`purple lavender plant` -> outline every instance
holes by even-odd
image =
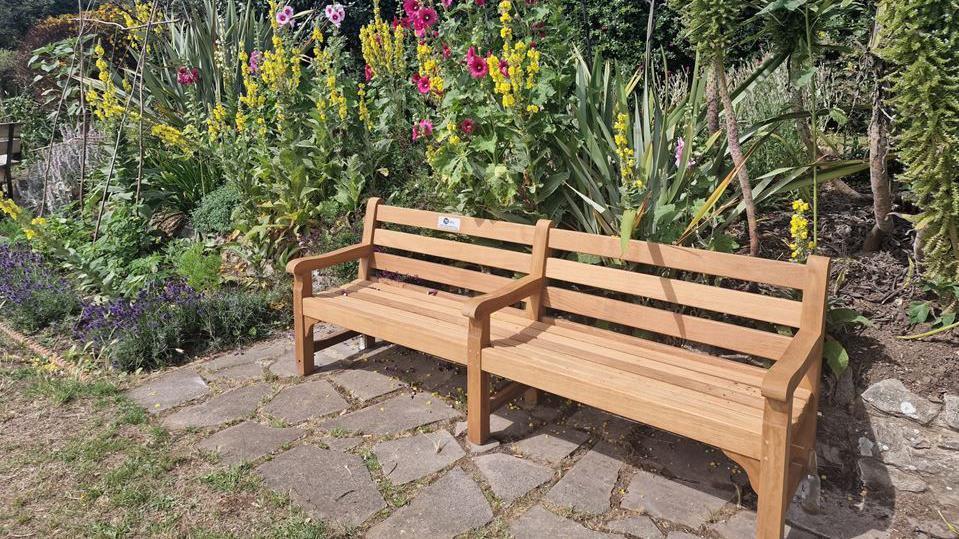
[[[76,311],[79,305],[79,299],[72,286],[49,266],[41,256],[22,246],[6,244],[0,244],[0,312],[18,328],[28,331],[36,331],[64,318]]]

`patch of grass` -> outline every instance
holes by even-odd
[[[117,430],[112,427],[104,431],[91,436],[87,435],[79,437],[70,442],[59,455],[66,462],[85,464],[95,464],[100,462],[110,455],[131,445],[129,440],[117,436]]]
[[[218,491],[225,492],[255,491],[259,484],[258,480],[249,473],[251,468],[249,464],[245,463],[244,464],[232,466],[225,469],[215,471],[201,477],[200,480],[205,484]]]
[[[329,435],[334,438],[344,438],[349,437],[350,433],[349,431],[341,427],[335,427],[329,431]]]
[[[277,524],[270,530],[266,533],[266,537],[274,538],[295,539],[322,539],[330,536],[326,525],[322,522],[315,522],[308,518],[294,517],[290,517],[285,521]]]
[[[95,397],[100,398],[116,396],[119,392],[116,385],[108,381],[98,380],[87,382],[75,379],[51,376],[36,376],[34,382],[28,390],[28,393],[48,398],[58,405],[63,405],[81,398]]]

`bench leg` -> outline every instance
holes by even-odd
[[[491,407],[490,396],[490,375],[482,370],[481,359],[482,348],[489,345],[489,317],[479,320],[470,318],[467,346],[467,435],[470,442],[479,445],[485,444],[489,435],[490,415]]]
[[[314,369],[314,360],[315,346],[313,330],[316,321],[304,316],[296,316],[294,320],[295,346],[295,355],[297,366],[297,370],[300,376],[306,376],[312,373]]]
[[[368,349],[373,347],[375,344],[375,337],[368,335],[363,335],[363,343],[364,349]]]
[[[790,422],[791,412],[791,404],[767,399],[763,415],[762,456],[759,483],[759,494],[756,536],[760,539],[781,539],[783,535],[785,515],[788,503],[789,489],[791,434]]]
[[[528,406],[532,407],[538,404],[542,394],[541,390],[534,388],[529,388],[524,394],[524,403]]]

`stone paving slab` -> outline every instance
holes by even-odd
[[[597,539],[617,537],[622,536],[591,530],[574,521],[559,516],[547,510],[541,506],[535,506],[510,525],[510,531],[516,539],[540,539],[547,537],[569,539]]]
[[[494,412],[490,417],[490,436],[501,441],[520,437],[525,435],[531,430],[533,423],[533,419],[526,410],[518,409],[507,409]],[[467,422],[457,422],[454,428],[454,435],[458,437],[467,432]]]
[[[346,437],[344,438],[324,438],[321,442],[325,444],[329,449],[344,452],[351,450],[363,442],[363,437]]]
[[[391,346],[382,349],[379,353],[365,361],[365,367],[374,369],[378,372],[385,375],[411,382],[416,389],[444,394],[457,387],[465,388],[465,370],[459,369],[447,362],[418,352],[395,346]]]
[[[247,348],[222,355],[203,364],[204,368],[212,372],[241,365],[256,363],[263,364],[274,359],[286,356],[292,357],[294,344],[291,337],[283,337],[258,343]]]
[[[870,500],[861,504],[857,496],[850,500],[843,495],[824,489],[821,494],[820,512],[816,514],[808,513],[802,509],[798,499],[794,498],[786,516],[786,521],[796,527],[829,537],[882,539],[890,536],[889,528],[892,515],[890,508],[879,506]]]
[[[251,421],[244,422],[220,431],[201,441],[197,446],[201,449],[218,453],[220,457],[220,462],[231,465],[253,460],[273,452],[285,444],[290,443],[304,436],[306,431],[292,428],[273,428]]]
[[[205,381],[200,377],[195,369],[187,368],[178,370],[153,378],[142,385],[126,392],[126,396],[151,413],[156,414],[198,398],[208,394],[210,390]]]
[[[622,508],[643,512],[655,518],[667,520],[694,528],[699,528],[725,505],[728,500],[703,491],[679,480],[672,480],[640,469],[630,481],[627,491],[621,502]]]
[[[610,510],[610,496],[618,478],[619,471],[624,464],[618,457],[617,452],[609,442],[602,442],[582,456],[577,462],[549,492],[546,499],[557,505],[570,508],[579,513],[602,514]]]
[[[362,460],[359,456],[323,449],[309,445],[303,445],[292,449],[257,467],[256,471],[270,489],[283,493],[289,493],[293,501],[303,507],[311,517],[340,525],[353,526],[361,524],[386,505]]]
[[[289,353],[270,363],[268,368],[270,372],[280,378],[298,378],[300,376],[292,349]],[[312,374],[334,370],[342,365],[341,359],[329,356],[322,351],[317,351],[314,356],[314,369]]]
[[[724,539],[755,539],[757,518],[756,513],[748,510],[741,510],[727,520],[719,523],[710,528],[719,536]],[[786,525],[784,533],[785,539],[816,539],[816,535]]]
[[[418,393],[413,396],[402,394],[377,404],[322,422],[321,426],[327,429],[340,428],[353,432],[361,432],[365,434],[381,435],[398,433],[439,421],[453,419],[461,415],[441,399],[422,393]]]
[[[670,475],[698,485],[712,493],[721,496],[732,495],[736,489],[731,478],[735,477],[745,484],[749,484],[746,474],[734,463],[719,450],[701,443],[649,427],[643,427],[637,443],[632,446],[640,461],[655,468],[668,470]]]
[[[558,462],[569,455],[588,439],[588,434],[575,429],[559,426],[548,426],[533,435],[514,444],[516,450],[523,454],[553,463]]]
[[[465,453],[450,433],[443,429],[432,433],[420,434],[409,437],[382,442],[374,445],[373,450],[384,474],[392,483],[399,485],[413,481],[440,470],[463,457]]]
[[[481,489],[467,473],[459,468],[454,468],[444,476],[421,491],[410,504],[397,510],[384,521],[370,529],[366,537],[373,539],[392,539],[397,537],[424,538],[452,537],[485,525],[493,519],[493,513]]]
[[[262,378],[264,374],[264,368],[262,364],[257,362],[250,362],[248,363],[243,363],[212,372],[206,375],[207,380],[221,380],[246,381],[254,380]]]
[[[268,384],[260,383],[224,392],[201,403],[182,409],[167,417],[163,421],[164,426],[173,429],[181,429],[193,427],[209,427],[218,425],[250,415],[258,406],[261,400],[271,393],[272,389]]]
[[[406,386],[406,384],[394,378],[370,370],[358,369],[345,369],[331,376],[332,382],[345,389],[355,398],[361,401],[367,401]]]
[[[474,458],[473,461],[486,479],[493,493],[507,505],[548,481],[554,476],[553,470],[545,466],[517,457],[501,453],[495,453]]]
[[[606,524],[606,527],[614,531],[626,534],[639,539],[660,539],[666,535],[653,523],[651,519],[645,516],[636,516],[611,521]],[[674,533],[669,535],[674,538]]]
[[[349,405],[328,381],[320,379],[310,381],[290,386],[283,389],[265,406],[263,410],[273,416],[283,420],[289,424],[297,424],[314,417],[318,417],[347,409]]]

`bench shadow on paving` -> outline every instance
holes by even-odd
[[[464,403],[465,369],[389,344],[364,351],[356,338],[316,354],[317,372],[305,379],[296,376],[289,338],[281,338],[158,375],[127,393],[175,433],[190,429],[204,433],[196,451],[218,453],[222,467],[248,462],[266,487],[288,496],[310,516],[328,522],[334,529],[371,537],[451,537],[475,530],[477,534],[494,537],[691,537],[750,538],[755,534],[755,498],[742,471],[718,450],[550,395],[534,407],[510,404],[491,416],[492,442],[478,449],[466,441]],[[789,521],[804,528],[788,529],[787,537],[847,536],[886,537],[878,516],[829,499],[820,515],[807,515],[793,503]]]

